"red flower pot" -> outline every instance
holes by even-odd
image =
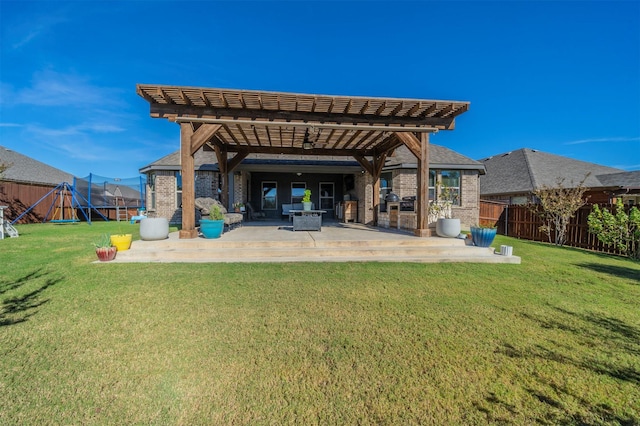
[[[103,247],[99,248],[96,248],[96,253],[99,260],[99,261],[104,262],[113,260],[115,258],[117,250],[116,247]]]

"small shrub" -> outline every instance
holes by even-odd
[[[221,208],[217,205],[213,205],[210,211],[210,219],[213,220],[224,220],[224,216],[220,209]]]
[[[589,232],[596,235],[599,241],[603,243],[614,247],[620,251],[620,253],[634,259],[640,259],[640,210],[634,206],[626,213],[621,199],[619,197],[616,204],[616,209],[615,214],[611,213],[607,208],[600,209],[599,205],[594,205],[591,212],[588,217]]]

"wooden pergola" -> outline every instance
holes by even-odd
[[[225,89],[138,84],[137,93],[150,103],[150,115],[155,118],[164,118],[180,124],[182,181],[182,227],[179,238],[197,238],[195,223],[195,192],[194,153],[207,143],[215,150],[222,179],[222,204],[228,205],[228,176],[250,153],[345,156],[354,157],[365,171],[373,177],[375,194],[379,193],[379,178],[387,156],[400,145],[405,144],[418,159],[417,218],[416,236],[429,236],[428,222],[429,134],[441,130],[454,130],[455,117],[468,110],[469,102],[431,100],[335,96]],[[377,211],[378,197],[374,196],[374,210]]]

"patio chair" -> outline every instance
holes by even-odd
[[[243,215],[239,213],[228,213],[226,209],[219,201],[212,198],[206,197],[207,198],[195,198],[195,205],[196,209],[200,210],[203,217],[209,214],[213,205],[217,205],[224,216],[225,225],[229,231],[230,230],[237,226],[242,226]]]
[[[256,211],[255,210],[252,205],[248,202],[244,204],[246,208],[248,213],[248,217],[252,220],[262,220],[266,219],[266,215],[264,212],[260,212]]]

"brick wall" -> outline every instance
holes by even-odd
[[[373,181],[372,176],[367,173],[355,173],[355,189],[354,187],[355,196],[359,202],[358,203],[358,218],[361,223],[372,225],[374,220],[373,201]]]
[[[156,190],[156,204],[155,209],[151,207],[151,190],[147,183],[147,199],[148,213],[150,217],[162,217],[168,219],[171,224],[182,224],[182,211],[178,203],[177,199],[176,180],[175,171],[168,171],[155,171],[156,176],[155,180]],[[195,188],[195,197],[205,197],[218,198],[217,192],[218,184],[218,173],[210,171],[196,171]]]
[[[246,192],[246,181],[248,177],[246,172],[236,172],[233,179],[234,183],[233,192],[233,203],[246,203],[247,201],[244,196]]]
[[[196,198],[201,197],[218,198],[216,189],[218,188],[218,174],[211,171],[196,171],[195,190]]]
[[[469,229],[471,225],[479,223],[479,180],[477,171],[461,171],[461,206],[452,206],[452,217],[461,219],[461,225],[463,229]],[[401,198],[417,195],[417,170],[413,169],[402,169],[393,171],[393,192]],[[417,224],[417,214],[409,212],[400,212],[400,225],[402,229],[415,229]],[[389,219],[387,213],[382,212],[379,217],[379,226],[384,227],[389,227]],[[430,227],[436,226],[433,222]]]
[[[469,229],[471,226],[479,223],[479,176],[477,171],[462,171],[461,180],[461,206],[454,206],[452,209],[452,217],[461,219],[461,225],[463,229]]]

